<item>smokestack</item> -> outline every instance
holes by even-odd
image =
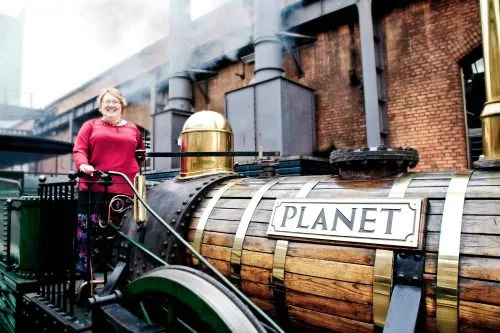
[[[191,112],[192,104],[192,84],[190,79],[185,71],[188,67],[188,63],[191,52],[191,35],[190,0],[170,0],[169,23],[169,51],[170,55],[168,72],[169,80],[168,102],[165,110],[177,110]]]
[[[485,106],[481,114],[483,141],[483,146],[484,160],[474,164],[480,168],[487,166],[496,168],[500,168],[500,5],[498,0],[480,0],[481,17],[482,27],[483,53],[485,68],[486,101]]]
[[[192,114],[192,83],[186,72],[189,64],[189,58],[192,52],[190,7],[190,0],[170,0],[168,46],[169,44],[168,75],[169,79],[168,96],[167,106],[160,112],[153,114],[153,139],[155,151],[166,152],[179,152],[180,148],[177,142],[182,130],[184,123]],[[154,169],[163,170],[170,170],[180,167],[180,160],[171,158],[159,158],[154,161]]]
[[[254,0],[255,21],[254,28],[255,69],[255,81],[260,82],[282,76],[283,72],[282,65],[282,48],[277,34],[281,29],[281,5],[280,0]]]

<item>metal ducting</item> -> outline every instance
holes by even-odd
[[[281,4],[279,0],[254,0],[254,14],[255,79],[254,83],[246,87],[231,91],[226,93],[226,102],[225,106],[226,116],[233,127],[235,151],[257,150],[258,146],[263,146],[265,150],[279,150],[282,157],[301,155],[311,155],[315,149],[315,113],[314,90],[287,79],[283,77],[282,58],[282,48],[278,36],[281,25]]]
[[[260,82],[282,76],[283,72],[282,65],[282,47],[277,34],[281,29],[281,4],[279,0],[254,0],[254,7],[255,17],[254,32],[255,66],[255,81]]]
[[[180,151],[177,140],[182,130],[182,126],[192,113],[192,83],[186,71],[191,53],[192,47],[191,33],[190,0],[170,0],[169,23],[169,34],[168,41],[169,45],[168,74],[169,79],[168,90],[168,101],[164,110],[153,115],[154,119],[153,124],[153,135],[154,149],[157,151],[176,152]],[[167,170],[179,168],[180,164],[178,159],[167,158],[155,159],[155,169],[162,169]]]

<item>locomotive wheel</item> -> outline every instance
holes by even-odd
[[[123,292],[128,308],[139,315],[146,322],[159,324],[165,327],[167,332],[237,332],[260,333],[266,331],[257,319],[240,300],[219,282],[206,274],[189,267],[181,266],[169,266],[155,269],[127,285]]]

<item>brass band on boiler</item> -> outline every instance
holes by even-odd
[[[437,327],[439,332],[458,332],[458,283],[459,261],[460,243],[462,224],[462,219],[466,192],[471,174],[470,170],[465,172],[455,174],[454,178],[450,181],[444,204],[439,245],[437,274],[436,297],[436,313]]]
[[[194,237],[193,246],[196,250],[196,251],[200,252],[203,235],[209,217],[219,199],[220,199],[227,190],[237,183],[241,181],[241,179],[233,180],[229,182],[221,188],[215,192],[215,193],[208,203],[207,207],[203,211],[203,213],[198,222],[195,233]],[[192,258],[194,265],[199,265],[199,260],[194,255]]]
[[[274,185],[285,178],[278,178],[270,181],[263,185],[253,196],[245,210],[242,217],[235,235],[233,246],[231,252],[231,257],[230,261],[231,265],[231,279],[235,282],[239,282],[241,278],[240,274],[241,270],[241,260],[243,248],[244,239],[249,225],[252,217],[257,207],[265,193]]]
[[[375,325],[383,327],[385,323],[386,316],[389,308],[392,284],[393,268],[394,252],[389,250],[383,250],[377,249],[375,253],[374,271],[373,290],[373,320]],[[415,175],[414,173],[406,173],[398,178],[393,185],[388,196],[390,198],[404,198],[407,189],[411,181]]]

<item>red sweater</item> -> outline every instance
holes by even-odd
[[[126,174],[133,184],[134,176],[139,172],[139,166],[135,156],[135,149],[144,149],[144,143],[140,132],[136,125],[131,123],[121,126],[113,126],[106,123],[100,119],[91,119],[83,124],[77,136],[73,150],[73,157],[76,170],[79,170],[80,164],[88,164],[93,166],[96,170],[105,171],[118,171]],[[132,196],[133,192],[121,177],[113,176],[113,185],[108,188],[108,192],[124,194]],[[98,179],[95,177],[86,176],[81,179],[79,186],[79,190],[87,190],[88,187],[85,181]],[[103,192],[105,187],[98,185],[92,185],[91,190],[97,192]]]

